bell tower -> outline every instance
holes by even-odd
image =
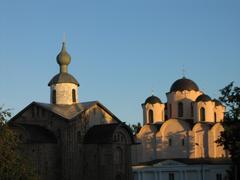
[[[52,104],[67,105],[71,105],[77,103],[79,103],[78,96],[78,90],[79,84],[77,80],[69,73],[68,72],[68,65],[69,65],[71,61],[71,57],[68,53],[66,49],[66,44],[64,41],[62,44],[62,48],[56,59],[59,66],[60,72],[52,78],[48,84],[50,88],[50,103]]]

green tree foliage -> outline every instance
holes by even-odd
[[[18,137],[7,124],[7,119],[11,117],[11,114],[8,109],[4,110],[1,106],[0,108],[0,179],[9,180],[33,180],[37,179],[31,166],[28,160],[22,155],[21,154],[19,150],[20,148],[20,141]]]
[[[226,150],[230,153],[233,164],[233,167],[231,177],[232,180],[239,180],[240,178],[240,87],[236,87],[232,81],[231,83],[224,88],[220,90],[221,94],[219,100],[226,106],[227,110],[225,114],[225,131],[220,133],[222,134],[221,135],[217,142],[219,145],[223,145]]]
[[[134,124],[130,125],[129,123],[129,126],[132,131],[132,132],[134,135],[138,133],[142,127],[140,123],[139,122],[136,124]]]

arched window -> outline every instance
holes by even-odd
[[[194,108],[193,103],[192,101],[190,107],[191,105],[191,117],[195,116],[194,115]]]
[[[76,100],[76,93],[75,89],[72,89],[72,102],[74,102],[75,104]]]
[[[124,163],[123,160],[123,150],[119,147],[117,147],[114,152],[114,163],[120,165],[118,164],[123,164]]]
[[[205,121],[205,108],[201,107],[200,112],[200,119],[201,121]]]
[[[180,102],[178,104],[178,117],[183,117],[183,104],[184,103]]]
[[[185,140],[186,139],[182,138],[182,146],[185,146]]]
[[[149,110],[148,114],[149,122],[149,123],[153,123],[153,118],[154,120],[153,116],[154,118],[153,111],[154,110]]]
[[[172,116],[172,106],[173,105],[169,104],[169,115],[170,117],[169,118],[173,117]]]
[[[168,140],[168,145],[171,146],[172,146],[172,139],[170,137]]]
[[[214,122],[217,122],[217,115],[215,111],[214,114]]]
[[[56,104],[56,90],[53,90],[52,93],[52,103],[55,104]]]

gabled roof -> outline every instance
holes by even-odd
[[[22,114],[33,106],[38,106],[55,114],[60,117],[65,119],[66,120],[72,120],[83,112],[87,110],[96,105],[98,106],[112,116],[116,121],[121,122],[114,114],[98,101],[92,101],[88,102],[78,103],[71,105],[60,105],[44,103],[37,102],[33,102],[26,107],[12,118],[10,121],[10,122],[15,120],[17,118]]]

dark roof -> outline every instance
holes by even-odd
[[[113,135],[116,129],[120,127],[126,129],[128,133],[131,137],[132,143],[134,143],[133,136],[131,131],[127,125],[118,123],[113,123],[115,124],[106,124],[96,125],[90,128],[84,138],[84,143],[87,144],[109,144],[113,143]]]
[[[214,101],[216,106],[222,106],[222,104],[219,100],[215,99],[212,100]]]
[[[54,84],[63,83],[72,83],[77,85],[78,87],[79,85],[79,84],[77,80],[70,74],[65,72],[62,72],[58,74],[53,77],[48,84],[48,86],[50,86]]]
[[[54,134],[50,131],[49,130],[37,125],[30,125],[24,124],[20,124],[20,127],[24,127],[23,128],[29,135],[29,136],[26,143],[57,143],[57,140]]]
[[[196,102],[201,102],[199,101],[204,102],[211,101],[211,100],[210,96],[206,95],[207,94],[203,94],[199,96],[198,96],[196,100]]]
[[[43,103],[37,102],[33,102],[26,107],[12,118],[11,119],[9,122],[9,123],[14,122],[14,120],[18,118],[18,117],[32,106],[34,105],[39,106],[57,115],[66,120],[72,120],[76,117],[82,113],[95,105],[99,106],[101,108],[113,117],[113,119],[117,121],[117,122],[121,122],[114,114],[98,101],[88,101],[90,102],[75,103],[77,104],[67,105],[62,105]]]
[[[145,102],[144,104],[150,103],[148,104],[162,103],[160,99],[160,98],[157,97],[157,96],[151,95],[153,96],[148,97]]]
[[[70,105],[60,105],[54,104],[42,103],[36,102],[36,104],[56,114],[60,116],[65,118],[66,119],[71,119],[75,117],[79,114],[83,112],[86,108],[84,105],[84,103],[78,103]],[[96,102],[92,102],[87,104],[88,106],[87,108],[91,107],[89,106],[90,104],[92,105]]]
[[[184,77],[183,78],[176,80],[172,85],[170,89],[170,92],[182,91],[186,90],[191,91],[189,90],[199,91],[199,88],[197,84],[193,81]]]
[[[231,164],[231,160],[226,158],[198,158],[194,159],[186,158],[177,158],[175,159],[159,159],[147,162],[139,163],[133,165],[136,166],[151,166],[155,164],[169,160],[177,161],[178,162],[189,165],[207,164],[211,165],[230,164]]]

